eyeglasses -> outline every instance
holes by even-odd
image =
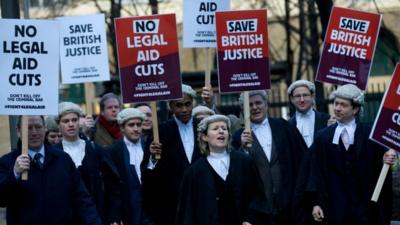
[[[311,96],[311,94],[297,94],[299,95],[295,95],[292,97],[296,100],[300,100],[301,98],[306,99],[310,98]]]

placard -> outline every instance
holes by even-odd
[[[234,11],[216,12],[217,36],[218,69],[219,87],[221,93],[238,92],[254,90],[264,90],[270,88],[269,55],[268,48],[267,15],[267,10],[245,10],[243,11]]]
[[[60,25],[60,50],[61,68],[62,80],[63,84],[92,82],[99,81],[106,81],[110,80],[107,44],[107,38],[105,30],[105,21],[104,14],[96,14],[98,15],[84,16],[62,17],[58,18]]]
[[[376,118],[374,124],[373,128],[369,138],[380,144],[398,151],[400,151],[400,64],[397,64],[390,83],[389,87],[386,91]]]
[[[381,19],[381,15],[372,13],[337,7],[333,7],[330,18],[325,38],[323,49],[318,68],[316,79],[318,81],[339,85],[350,84],[354,84],[362,90],[366,90],[367,83],[371,68],[380,26]]]
[[[175,99],[182,98],[181,82],[179,56],[176,26],[175,14],[158,15],[126,18],[119,18],[115,20],[116,33],[122,98],[124,103],[141,102]]]
[[[222,11],[229,10],[230,6],[230,0],[183,0],[183,46],[186,48],[203,48],[207,47],[216,48],[216,37],[215,14],[216,11]]]
[[[54,115],[58,114],[58,108],[59,66],[59,31],[58,22],[54,21],[42,20],[4,19],[0,19],[0,28],[1,26],[0,39],[1,44],[0,51],[0,72],[1,76],[0,103],[0,114],[5,115]]]

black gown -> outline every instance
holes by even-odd
[[[266,199],[263,193],[262,185],[255,165],[249,156],[242,152],[236,151],[230,152],[230,161],[229,172],[226,180],[221,179],[208,162],[206,158],[201,158],[189,168],[185,174],[182,182],[177,214],[177,220],[176,225],[240,225],[245,221],[249,222],[254,225],[258,224],[265,216],[266,211],[265,204]]]
[[[354,136],[354,144],[350,145],[349,149],[346,151],[340,139],[338,144],[333,144],[332,141],[337,124],[324,129],[319,132],[311,148],[311,158],[312,164],[311,168],[314,172],[313,182],[308,185],[308,191],[316,194],[312,205],[319,205],[323,209],[325,217],[325,222],[330,225],[343,225],[347,224],[358,225],[377,225],[390,224],[391,204],[391,173],[387,176],[380,196],[377,203],[370,201],[375,186],[382,166],[383,155],[386,149],[369,140],[370,128],[371,127],[358,123]]]

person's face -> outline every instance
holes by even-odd
[[[262,123],[267,116],[268,108],[267,104],[260,95],[254,95],[249,98],[250,108],[250,118],[251,122],[259,124],[260,123]]]
[[[184,94],[184,98],[180,100],[175,100],[170,102],[170,108],[171,112],[175,115],[175,117],[181,121],[181,122],[186,123],[190,120],[192,112],[193,106],[193,101],[192,97],[188,96],[189,95]]]
[[[107,121],[112,122],[116,121],[117,119],[117,115],[120,111],[120,106],[118,100],[114,98],[108,98],[104,103],[104,109],[101,113],[102,117],[103,115]]]
[[[78,139],[79,131],[79,116],[75,113],[67,113],[60,118],[59,124],[60,130],[64,139],[69,141],[73,141]]]
[[[40,150],[44,142],[45,132],[45,128],[43,119],[39,116],[28,116],[28,145],[29,149],[36,150]],[[21,130],[18,130],[19,134],[21,134]]]
[[[59,132],[49,131],[47,135],[47,141],[48,141],[50,145],[58,144],[62,140],[62,136],[61,132]]]
[[[335,116],[337,120],[338,121],[342,123],[347,123],[352,121],[359,110],[360,110],[359,107],[353,107],[350,100],[342,98],[336,97],[334,101],[334,110]]]
[[[132,142],[135,143],[139,140],[142,134],[142,120],[137,118],[134,118],[129,120],[122,125],[120,127],[121,131],[126,138]]]
[[[296,111],[303,113],[307,112],[312,107],[314,99],[314,96],[307,87],[301,86],[302,87],[298,87],[292,91],[292,96],[290,96],[290,99],[292,103],[296,109]]]
[[[229,139],[229,133],[228,128],[226,123],[222,121],[218,121],[216,122],[210,123],[208,126],[207,132],[206,134],[202,134],[202,137],[203,141],[207,142],[210,150],[210,152],[220,152],[224,151],[227,147]]]
[[[148,130],[152,129],[152,112],[150,107],[143,105],[136,108],[146,115],[146,117],[142,124],[142,129],[144,130]]]

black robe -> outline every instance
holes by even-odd
[[[182,182],[178,208],[176,225],[240,225],[245,221],[249,222],[254,225],[261,224],[256,222],[266,216],[265,197],[263,193],[262,186],[257,170],[251,158],[242,152],[236,151],[230,152],[230,161],[229,172],[226,180],[227,184],[231,191],[230,198],[226,200],[234,203],[229,207],[232,213],[229,219],[232,223],[228,224],[220,224],[218,203],[224,196],[217,195],[217,183],[214,176],[218,176],[205,157],[200,159],[189,168],[185,174]]]
[[[98,145],[90,141],[85,141],[85,154],[81,166],[77,168],[85,185],[86,188],[93,199],[97,209],[102,218],[103,223],[107,224],[111,222],[120,221],[121,217],[120,213],[121,207],[121,196],[120,189],[121,181],[117,170],[108,153],[104,151],[104,149]],[[61,142],[53,146],[57,149],[63,151],[63,146]]]
[[[143,177],[143,194],[145,209],[151,219],[158,225],[172,225],[175,220],[176,211],[179,194],[179,189],[184,173],[189,167],[192,164],[201,157],[197,142],[197,134],[196,130],[197,126],[197,121],[193,119],[194,143],[194,147],[191,162],[188,161],[180,135],[176,121],[172,119],[161,124],[159,129],[160,141],[162,148],[161,158],[152,172],[150,176]]]
[[[307,224],[315,224],[311,213],[312,209],[312,205],[308,205],[312,196],[307,195],[305,191],[307,189],[307,185],[314,175],[311,172],[310,164],[311,166],[311,155],[310,151],[306,151],[303,158],[299,173],[296,184],[296,188],[293,208],[294,224],[303,224],[304,219]],[[314,134],[313,139],[315,139],[317,132],[323,128],[327,127],[327,123],[330,118],[330,115],[325,113],[314,110],[315,114],[314,130]],[[294,115],[287,121],[291,124],[295,126],[297,125],[296,116]]]
[[[340,139],[339,145],[331,143],[333,138],[337,124],[331,126],[324,129],[319,132],[311,148],[312,158],[311,156],[312,163],[311,167],[315,174],[314,181],[308,185],[309,191],[315,193],[315,198],[312,204],[320,206],[324,212],[326,222],[333,225],[340,224],[350,224],[359,225],[363,224],[378,225],[390,224],[391,206],[391,174],[388,174],[381,194],[378,203],[374,203],[370,200],[382,167],[383,154],[387,150],[369,139],[371,128],[358,122],[354,137],[354,144],[350,145],[349,151],[344,150],[344,146]],[[349,155],[353,157],[349,161]]]
[[[307,150],[307,147],[297,128],[287,122],[286,120],[274,118],[268,118],[268,121],[271,128],[273,144],[275,148],[275,153],[273,152],[271,156],[271,162],[269,162],[256,136],[253,133],[253,139],[254,141],[252,147],[246,150],[256,163],[264,187],[264,191],[267,199],[270,216],[274,215],[274,218],[282,224],[292,225],[292,210],[296,183],[302,160],[304,154]],[[272,194],[273,191],[271,173],[276,173],[280,183],[276,195]],[[240,138],[243,128],[234,134],[232,144],[235,149],[240,149]],[[277,170],[271,172],[269,168],[279,163]]]
[[[144,225],[153,224],[146,217],[145,213],[143,209],[142,186],[137,173],[133,165],[130,165],[129,159],[129,152],[125,143],[123,139],[122,139],[115,142],[107,148],[107,151],[110,155],[112,159],[115,164],[122,181],[121,188],[121,214],[122,220],[124,225]],[[146,168],[150,158],[150,152],[143,147],[143,159],[141,163],[141,174],[142,180],[146,180],[146,175],[152,172]],[[144,145],[142,141],[142,148]]]

